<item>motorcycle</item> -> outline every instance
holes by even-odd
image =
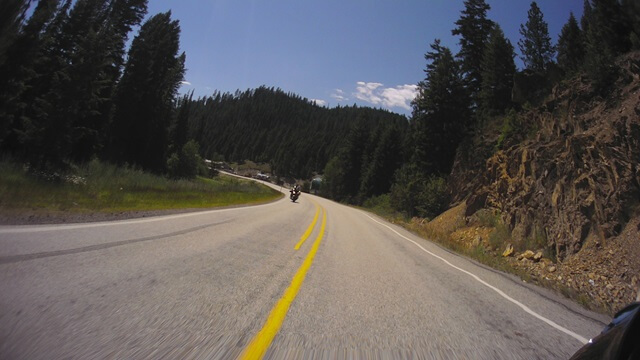
[[[296,202],[296,201],[300,195],[300,191],[298,188],[294,188],[290,190],[290,198],[292,202]]]

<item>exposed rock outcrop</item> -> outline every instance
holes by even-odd
[[[483,207],[500,209],[504,223],[509,225],[516,245],[530,239],[539,239],[556,253],[558,261],[578,252],[589,241],[597,243],[618,235],[633,216],[637,216],[640,197],[640,52],[627,55],[619,61],[621,75],[614,92],[603,98],[595,98],[587,79],[577,79],[558,85],[540,107],[518,115],[517,132],[503,143],[502,150],[495,151],[496,134],[486,133],[477,136],[469,146],[458,154],[452,175],[453,193],[466,202],[468,215]]]
[[[610,92],[603,96],[597,96],[585,77],[558,84],[540,106],[489,124],[482,124],[483,129],[459,148],[449,182],[454,205],[464,203],[468,222],[476,211],[484,208],[499,213],[502,221],[511,231],[510,243],[516,250],[504,258],[518,268],[531,270],[534,279],[546,279],[591,298],[598,305],[613,312],[634,299],[640,285],[640,154],[640,51],[621,57],[617,62],[620,76]],[[503,250],[506,243],[499,246]]]

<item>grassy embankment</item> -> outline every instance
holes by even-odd
[[[64,174],[42,174],[35,176],[26,172],[22,166],[11,162],[3,161],[0,165],[0,212],[7,214],[40,213],[58,214],[67,212],[80,213],[109,213],[135,211],[220,207],[233,205],[266,203],[283,196],[278,192],[258,183],[225,176],[220,176],[210,179],[200,177],[194,180],[173,180],[143,172],[136,169],[119,167],[94,161]]]

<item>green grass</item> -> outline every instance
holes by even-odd
[[[361,208],[366,209],[366,210],[385,218],[393,222],[401,221],[405,222],[410,220],[403,214],[394,209],[393,208],[390,203],[390,194],[385,194],[378,196],[376,196],[366,199]]]
[[[7,213],[28,211],[47,212],[112,212],[216,207],[244,204],[264,203],[282,197],[280,193],[265,186],[254,182],[223,176],[219,176],[213,179],[199,178],[192,180],[172,180],[127,167],[119,167],[94,161],[64,174],[39,174],[39,176],[29,173],[20,165],[3,160],[0,164],[0,210]]]

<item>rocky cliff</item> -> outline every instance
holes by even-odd
[[[587,78],[576,78],[557,85],[541,105],[484,125],[483,130],[460,149],[450,178],[451,190],[456,203],[465,202],[467,217],[483,208],[494,210],[511,231],[511,241],[517,250],[543,250],[552,261],[564,264],[567,272],[584,277],[584,283],[594,287],[596,282],[611,291],[593,295],[602,303],[614,297],[621,302],[635,297],[640,269],[640,132],[640,51],[621,57],[616,64],[620,75],[613,89],[604,95],[596,95]],[[583,292],[582,286],[571,286]],[[612,284],[613,278],[622,285]],[[613,292],[618,287],[623,290]]]

